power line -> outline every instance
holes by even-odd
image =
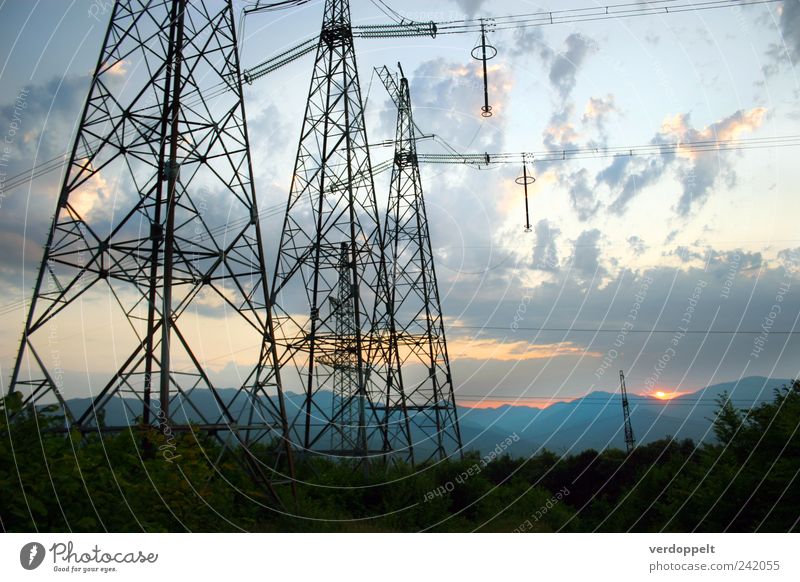
[[[673,334],[696,335],[757,335],[765,332],[761,330],[715,330],[711,329],[697,330],[657,329],[632,329],[623,331],[627,334]],[[513,331],[525,331],[571,333],[623,333],[622,329],[596,328],[569,328],[547,327],[516,327]],[[451,324],[447,327],[454,329],[463,329],[497,331],[510,331],[510,326],[484,326],[457,324]],[[770,330],[768,334],[787,335],[800,335],[800,330]]]
[[[666,5],[675,4],[674,0],[664,0],[639,4],[622,4],[566,10],[495,17],[494,21],[523,23],[510,28],[524,28],[528,26],[564,23],[569,15],[580,16],[585,22],[587,15],[594,14],[598,19],[617,18],[651,14],[669,14],[688,11],[771,3],[779,0],[714,0],[692,4]],[[399,36],[434,36],[438,34],[455,34],[456,30],[445,27],[474,26],[475,30],[465,29],[461,32],[474,32],[480,30],[481,18],[437,23],[411,23],[359,26],[353,27],[354,36],[366,38],[377,38]],[[556,151],[550,150],[528,154],[538,157],[538,161],[556,161],[559,154],[563,160],[591,157],[613,157],[625,155],[644,155],[648,148],[653,151],[657,149],[659,154],[678,153],[690,144],[651,144],[643,146],[606,148],[575,148]],[[260,64],[243,71],[243,79],[249,83],[274,71],[315,50],[319,38],[312,37],[271,57]],[[4,190],[9,191],[61,168],[70,152],[64,152],[42,163],[8,178],[4,186]],[[760,147],[786,147],[798,145],[798,135],[763,139],[777,141],[773,144],[756,145],[755,140],[727,140],[753,143],[745,147],[713,147],[725,141],[691,142],[697,146],[691,151],[707,151],[711,149],[756,149]],[[480,159],[484,154],[460,154],[440,138],[434,136],[453,156],[449,161],[440,157],[444,154],[420,154],[420,161],[427,163],[460,163],[481,167]],[[245,9],[245,12],[266,11],[303,4],[302,0],[263,4],[259,2]],[[523,154],[494,154],[491,159],[508,163],[514,158]],[[207,100],[228,92],[229,88],[225,83],[219,83]],[[791,143],[779,144],[780,139],[791,140]],[[669,145],[675,146],[677,151],[669,152]],[[391,163],[387,165],[380,170],[390,169]],[[710,144],[704,149],[702,143]],[[459,155],[464,161],[456,160]],[[135,127],[126,131],[136,131]]]
[[[407,20],[381,0],[371,0],[371,2],[375,7],[394,22],[397,24],[402,24]]]
[[[731,8],[744,6],[775,3],[783,0],[708,0],[699,2],[668,0],[657,0],[647,2],[614,4],[573,9],[569,9],[473,19],[457,20],[436,23],[438,35],[449,34],[480,33],[481,23],[491,23],[493,31],[517,29],[559,24],[597,21],[645,16],[677,14],[687,12],[697,12],[721,8]]]
[[[782,0],[707,0],[703,2],[692,2],[672,0],[661,0],[642,3],[625,3],[555,11],[531,13],[476,19],[453,20],[441,22],[421,22],[403,18],[401,14],[394,11],[393,23],[353,26],[352,33],[354,37],[367,39],[388,38],[434,37],[445,34],[479,34],[482,26],[489,31],[520,29],[548,25],[616,19],[653,15],[663,15],[773,3]],[[244,71],[245,79],[249,82],[270,73],[311,52],[318,41],[318,37],[312,37],[269,58],[259,64]],[[401,22],[395,21],[399,15]]]
[[[585,147],[566,148],[559,150],[545,150],[536,152],[465,154],[456,153],[436,154],[418,154],[419,162],[434,164],[457,164],[483,167],[494,164],[520,164],[526,162],[554,162],[581,159],[650,156],[665,156],[709,152],[736,151],[754,149],[793,147],[800,146],[800,135],[787,135],[756,138],[655,143],[631,146]]]
[[[478,402],[499,403],[512,406],[519,401],[529,401],[533,403],[551,403],[550,405],[561,403],[570,404],[580,404],[584,402],[594,403],[613,404],[617,395],[611,395],[607,398],[599,397],[568,397],[564,400],[558,398],[525,396],[498,397],[474,395],[465,395],[457,394],[459,402]],[[695,407],[702,406],[717,407],[720,405],[715,400],[698,398],[686,399],[680,396],[668,399],[660,399],[656,397],[630,393],[629,398],[632,402],[634,408],[642,406],[657,406],[661,407],[690,406]],[[729,399],[732,404],[747,405],[756,405],[772,401],[768,399],[753,399],[742,398],[738,399]]]

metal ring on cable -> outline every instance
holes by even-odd
[[[484,44],[481,42],[473,48],[471,52],[471,56],[476,60],[482,61],[484,57],[483,57],[482,53],[484,48],[488,51],[494,51],[490,53],[492,54],[487,54],[485,58],[487,61],[492,59],[497,56],[497,49],[493,45],[489,44]],[[476,51],[480,49],[481,52],[476,55]]]

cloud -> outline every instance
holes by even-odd
[[[678,176],[683,188],[681,196],[676,206],[677,213],[682,216],[687,216],[695,205],[702,205],[706,200],[712,188],[720,177],[724,178],[730,187],[734,185],[736,178],[733,168],[728,162],[729,158],[728,154],[708,152],[699,153],[682,150],[678,157],[688,158],[693,162],[691,166],[679,169]],[[712,140],[734,140],[759,128],[763,122],[767,112],[765,108],[760,107],[749,110],[740,110],[700,130],[692,128],[688,114],[681,114],[665,121],[654,143],[663,143],[668,141],[689,142]]]
[[[589,174],[588,169],[584,168],[576,172],[571,173],[567,179],[569,186],[569,194],[571,205],[577,214],[579,221],[585,221],[594,216],[600,207],[600,203],[596,198],[595,191],[589,179]]]
[[[778,261],[786,271],[796,276],[800,275],[800,247],[784,249],[778,253]]]
[[[619,215],[624,214],[631,200],[646,188],[657,182],[669,168],[675,168],[675,175],[682,187],[681,194],[674,208],[679,216],[686,216],[695,208],[703,205],[713,189],[721,178],[730,188],[737,182],[733,165],[730,161],[732,152],[712,151],[699,152],[680,147],[677,155],[654,156],[649,158],[629,157],[618,157],[608,166],[597,174],[595,182],[607,185],[616,195],[609,207],[612,212]],[[664,119],[658,131],[650,143],[659,145],[716,140],[734,140],[761,127],[767,115],[767,109],[760,107],[748,110],[739,110],[709,125],[699,129],[693,127],[689,113],[681,113]]]
[[[578,237],[576,241],[572,258],[572,269],[577,276],[583,280],[599,279],[606,275],[607,271],[600,262],[600,250],[599,245],[601,233],[598,229],[584,230]]]
[[[641,237],[634,235],[626,239],[628,243],[633,251],[635,255],[640,256],[646,251],[647,247]]]
[[[507,49],[513,57],[526,56],[537,52],[542,60],[547,63],[551,61],[556,52],[545,42],[542,27],[535,27],[533,28],[522,28],[514,30],[514,41],[511,46]]]
[[[487,0],[451,0],[456,3],[467,16],[468,18],[472,18],[479,11],[486,1]]]
[[[585,107],[582,119],[582,122],[586,125],[592,124],[596,127],[602,136],[605,136],[605,124],[609,116],[613,113],[618,111],[616,106],[613,94],[608,94],[605,99],[601,97],[591,97]]]
[[[800,2],[793,0],[784,2],[779,7],[780,19],[778,25],[781,42],[770,45],[767,53],[773,63],[765,66],[765,71],[769,74],[776,74],[783,65],[793,69],[800,58]]]
[[[22,88],[16,100],[0,106],[0,119],[11,120],[16,118],[17,132],[4,146],[8,149],[6,165],[2,170],[10,177],[28,170],[35,164],[61,156],[68,148],[88,90],[89,80],[87,76],[53,77],[45,83]],[[4,262],[16,259],[15,267],[2,270],[2,277],[18,294],[21,271],[37,268],[41,258],[41,249],[50,225],[59,186],[60,171],[54,171],[11,190],[3,190],[4,197],[0,209],[0,228],[6,235],[0,239],[0,254]]]
[[[128,73],[128,68],[131,63],[124,59],[118,60],[105,71],[108,74],[112,76],[123,77]]]
[[[562,232],[558,229],[551,225],[547,219],[542,219],[536,223],[534,228],[536,240],[533,255],[532,268],[538,270],[552,272],[557,272],[560,264],[556,242],[557,238]]]
[[[511,52],[516,55],[537,51],[549,69],[548,78],[558,98],[553,112],[543,131],[542,140],[547,150],[554,152],[580,147],[581,136],[573,121],[575,106],[570,97],[577,81],[577,75],[589,55],[598,49],[598,44],[592,39],[582,34],[572,33],[565,39],[563,48],[559,53],[549,47],[538,30],[516,33],[517,46]],[[566,174],[557,162],[538,162],[537,167],[543,173],[553,168],[556,183],[568,189],[571,205],[580,221],[586,221],[595,215],[601,205],[593,191],[589,174],[585,169]],[[592,99],[583,114],[584,125],[592,121],[602,131],[605,118],[614,108],[613,98],[610,94],[605,100],[601,98]]]
[[[540,360],[566,356],[586,356],[594,358],[602,357],[602,353],[588,350],[571,342],[548,343],[540,344],[522,340],[518,341],[508,341],[492,339],[469,339],[451,338],[448,343],[448,350],[453,360],[471,359],[484,361],[491,360],[498,362],[517,362],[529,360]]]
[[[79,189],[73,191],[70,196],[69,204],[84,221],[89,221],[98,213],[108,216],[109,204],[116,189],[117,185],[107,179],[102,171],[95,172],[89,160],[79,160],[79,165],[84,169],[80,171],[94,172]]]
[[[657,157],[647,159],[624,157],[619,157],[610,166],[598,173],[597,181],[606,183],[612,191],[617,191],[617,195],[609,207],[611,212],[619,215],[624,214],[628,204],[637,194],[647,187],[657,182],[663,174],[666,168],[665,160]]]
[[[479,114],[483,101],[483,73],[479,62],[471,59],[465,63],[439,58],[420,63],[414,72],[410,84],[415,120],[424,131],[434,133],[461,147],[466,151],[500,151],[503,139],[502,130],[505,126],[507,117],[499,114],[492,117],[488,127],[483,128],[484,119]],[[509,71],[501,64],[489,66],[489,99],[495,113],[501,113],[513,85],[513,79]],[[380,121],[381,133],[394,136],[396,124],[396,109],[387,97]]]
[[[753,132],[761,126],[767,113],[767,109],[763,107],[759,107],[749,110],[739,110],[728,116],[702,129],[698,130],[691,126],[689,114],[679,114],[664,120],[658,135],[666,139],[671,138],[679,142],[684,142],[710,140],[736,140],[745,133]],[[685,157],[694,158],[696,154],[688,151],[684,151],[680,154]]]
[[[557,89],[562,98],[567,98],[571,93],[576,83],[577,73],[589,54],[596,51],[599,47],[593,39],[579,33],[572,33],[565,40],[565,49],[554,57],[550,66],[549,77],[550,81]]]

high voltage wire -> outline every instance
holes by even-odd
[[[463,399],[477,399],[501,401],[528,400],[534,400],[558,403],[558,402],[567,403],[573,402],[577,400],[584,401],[598,401],[602,402],[615,401],[616,395],[608,398],[593,396],[568,396],[560,397],[538,396],[501,396],[483,395],[459,394],[458,396]],[[706,402],[716,405],[716,402],[709,402],[709,399],[700,397],[685,398],[679,395],[668,399],[661,399],[655,396],[639,394],[631,394],[631,396],[642,398],[651,398],[659,402],[666,403],[666,402],[675,403],[677,398],[681,403]],[[755,401],[749,398],[732,398],[725,400],[734,403],[747,403]],[[665,394],[672,394],[670,391]]]
[[[793,147],[800,146],[800,135],[723,140],[711,140],[647,144],[635,146],[583,147],[520,153],[478,154],[417,154],[418,161],[422,163],[445,164],[457,164],[477,166],[486,166],[496,163],[551,162],[584,159],[618,157],[631,157],[647,155],[658,155],[662,156],[719,151],[733,151],[754,149]]]
[[[509,30],[567,23],[588,22],[643,16],[666,15],[688,12],[696,12],[715,9],[774,3],[783,0],[709,0],[698,2],[691,2],[671,0],[656,0],[647,2],[615,4],[573,9],[569,9],[475,19],[458,20],[436,23],[437,34],[459,34],[480,32],[482,24],[491,25],[491,30]]]
[[[613,4],[609,5],[492,17],[488,18],[422,22],[406,19],[390,24],[352,26],[353,37],[368,38],[434,37],[440,35],[465,34],[478,34],[484,25],[489,32],[579,22],[587,22],[643,16],[664,15],[774,3],[783,0],[708,0],[697,2],[670,0],[657,0],[649,2]],[[245,79],[249,82],[272,72],[313,51],[318,39],[312,37],[244,71]],[[399,13],[392,11],[396,15],[402,17]]]
[[[547,327],[516,327],[513,331],[525,331],[571,333],[599,333],[652,334],[671,334],[698,335],[757,335],[765,332],[761,330],[715,330],[711,329],[695,330],[661,329],[633,329],[624,331],[619,328],[569,328]],[[510,326],[500,326],[452,324],[448,328],[459,329],[498,331],[510,331]],[[800,335],[800,330],[770,330],[768,334],[785,335]]]
[[[678,3],[674,0],[658,0],[639,4],[624,3],[604,6],[512,15],[491,18],[495,23],[499,22],[495,29],[500,30],[582,21],[659,14],[665,14],[772,3],[780,0],[711,0],[691,4],[684,2]],[[312,37],[243,72],[244,79],[250,83],[313,51],[319,39]],[[431,36],[427,23],[416,23],[408,21],[399,24],[354,26],[353,35],[365,38],[380,38],[396,36]],[[31,168],[8,178],[3,187],[7,192],[33,180],[59,169],[70,153],[65,152]],[[467,19],[432,23],[436,34],[453,34],[461,32],[478,32],[484,19]],[[247,8],[244,12],[263,11],[298,5],[304,2],[286,1],[263,6],[258,3]],[[215,98],[231,89],[221,82],[208,98]],[[589,154],[590,148],[574,150],[561,150],[562,156],[577,153]],[[420,154],[428,157],[427,163],[438,163],[431,158],[437,154]],[[388,9],[398,16],[403,16],[382,3]],[[458,154],[448,144],[444,144],[454,154]],[[391,165],[380,166],[380,170],[387,170]],[[605,148],[609,152],[606,157],[612,155],[611,148]],[[551,150],[544,155],[555,155]],[[554,158],[540,161],[556,161]],[[754,145],[745,149],[756,149]],[[137,131],[134,127],[127,131]],[[500,159],[506,154],[498,154]],[[785,136],[792,139],[798,136]],[[640,149],[648,146],[636,146]],[[619,147],[623,150],[631,148]]]
[[[609,398],[595,397],[564,397],[572,399],[566,400],[555,399],[548,397],[520,396],[497,397],[474,395],[457,395],[460,402],[478,402],[499,403],[509,405],[521,401],[527,401],[535,403],[548,403],[552,405],[560,403],[569,404],[580,404],[584,402],[615,403],[619,397],[615,396]],[[634,407],[643,406],[694,406],[708,406],[719,407],[718,403],[713,400],[696,398],[692,399],[685,399],[679,396],[669,399],[661,399],[638,394],[630,394]],[[732,404],[749,405],[756,405],[771,402],[766,399],[728,399]]]
[[[800,146],[800,135],[773,136],[760,138],[748,138],[732,140],[712,140],[619,146],[595,147],[583,147],[515,153],[497,153],[465,154],[459,153],[439,136],[433,135],[420,138],[432,138],[451,153],[439,154],[417,153],[418,162],[428,164],[442,164],[465,165],[480,168],[495,164],[502,164],[530,162],[565,162],[574,160],[650,156],[665,156],[695,153],[752,150],[761,149],[777,149]],[[64,153],[40,165],[11,177],[3,187],[8,191],[59,169],[68,154]],[[378,175],[392,168],[393,158],[372,165],[373,174]],[[383,147],[394,143],[390,140],[370,145],[370,147]]]
[[[525,161],[551,162],[578,159],[652,155],[675,155],[685,153],[791,147],[800,146],[800,135],[734,140],[711,140],[691,142],[596,148],[574,148],[521,153],[479,154],[460,154],[439,136],[431,136],[451,152],[446,154],[418,154],[419,162],[437,164],[461,164],[481,167],[494,163],[517,163]],[[673,0],[657,0],[643,3],[628,3],[494,17],[489,19],[469,19],[430,23],[437,34],[456,34],[480,31],[481,25],[491,21],[491,30],[504,30],[556,24],[650,15],[664,15],[685,12],[773,3],[780,0],[710,0],[695,3],[677,2]],[[430,36],[431,32],[426,23],[411,22],[382,2],[382,7],[373,0],[373,4],[397,23],[390,25],[366,25],[353,27],[354,36],[365,38],[381,38],[403,36]],[[252,81],[316,49],[317,38],[311,38],[244,72],[245,80]],[[8,179],[3,189],[12,190],[60,168],[69,153],[65,152]],[[305,2],[275,2],[269,7],[251,7],[254,12],[299,5]],[[262,218],[273,216],[281,211],[283,204],[263,209],[258,215]],[[392,159],[374,165],[373,172],[377,174],[392,168]],[[0,316],[24,305],[24,301],[0,306]],[[211,97],[217,97],[231,89],[222,82],[212,92]],[[576,330],[521,328],[533,331],[596,331],[603,333],[618,330]],[[233,225],[223,225],[212,230],[212,234],[224,231]],[[653,333],[675,333],[669,330],[649,330]],[[761,333],[739,331],[735,332],[715,331],[711,333]],[[797,332],[771,332],[796,334]],[[647,330],[635,330],[643,333]]]

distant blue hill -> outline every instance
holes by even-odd
[[[586,449],[625,448],[622,427],[622,408],[619,394],[597,391],[572,401],[556,403],[543,409],[507,405],[496,408],[464,410],[460,417],[462,426],[486,427],[502,433],[515,432],[527,441],[556,452],[578,452]],[[685,394],[668,401],[629,394],[632,427],[638,443],[645,443],[671,436],[681,439],[688,438],[697,441],[712,442],[715,437],[710,427],[717,408],[716,399],[726,392],[736,408],[747,408],[773,399],[775,390],[791,380],[748,377],[735,382],[715,384],[695,392]]]
[[[622,410],[619,394],[597,391],[569,402],[558,402],[543,409],[506,405],[495,408],[458,408],[464,450],[476,450],[484,454],[515,433],[519,438],[507,451],[514,456],[528,456],[544,448],[557,452],[578,452],[588,449],[624,448],[624,436],[622,430]],[[735,382],[715,384],[693,393],[685,394],[668,401],[634,395],[629,396],[633,429],[638,443],[645,443],[671,436],[709,442],[713,442],[712,419],[717,409],[716,399],[726,392],[737,408],[748,408],[759,403],[772,400],[775,390],[791,380],[748,377]],[[188,407],[172,407],[177,421],[201,422],[201,416],[214,422],[220,417],[220,409],[209,390],[197,390],[191,395],[196,411]],[[132,424],[142,405],[133,399],[113,398],[106,408],[105,424],[115,426]],[[233,401],[236,390],[222,388],[218,393],[236,416],[241,411],[243,402]],[[286,407],[291,417],[302,404],[302,394],[286,393]],[[80,414],[92,403],[89,398],[67,400],[73,414]],[[329,405],[330,393],[323,391],[321,406]]]

